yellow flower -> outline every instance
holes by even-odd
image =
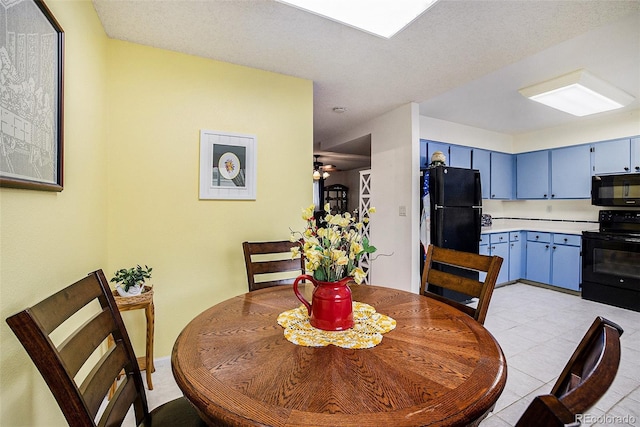
[[[349,274],[353,277],[355,282],[358,284],[362,283],[362,282],[366,276],[366,273],[359,267],[355,267]]]
[[[302,210],[302,219],[306,221],[307,221],[314,218],[314,213],[315,205],[313,204],[307,208]]]
[[[370,213],[374,213],[376,212],[376,208],[374,207],[370,207],[372,208],[369,208],[368,212]]]
[[[354,255],[359,253],[364,250],[364,248],[360,242],[353,240],[351,243],[350,250]]]
[[[298,247],[292,247],[291,250],[292,255],[292,259],[298,257],[300,254],[300,248]]]

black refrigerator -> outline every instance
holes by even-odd
[[[422,191],[421,204],[423,208],[422,222],[428,221],[428,224],[421,224],[421,243],[426,247],[429,243],[440,247],[479,254],[479,246],[481,230],[482,198],[480,175],[479,170],[440,166],[421,169],[422,175]],[[466,301],[470,297],[453,291],[436,287],[429,287],[430,291],[458,301]],[[455,274],[461,274],[471,278],[478,279],[478,273],[461,270],[450,267],[443,268],[456,269]]]

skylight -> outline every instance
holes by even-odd
[[[277,0],[290,5],[335,21],[385,38],[390,38],[403,29],[435,3],[438,0]]]

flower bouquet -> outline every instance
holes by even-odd
[[[348,213],[334,215],[328,214],[321,220],[317,220],[314,216],[315,205],[312,205],[302,211],[302,217],[306,222],[306,229],[302,232],[291,232],[291,242],[300,242],[300,245],[292,248],[292,256],[296,257],[301,253],[304,258],[306,271],[319,281],[328,282],[335,282],[350,276],[359,285],[367,275],[357,264],[364,253],[373,253],[377,250],[362,234],[364,223],[368,223],[368,215],[360,222]],[[375,213],[375,208],[370,208],[366,214]],[[329,212],[328,203],[324,209]]]

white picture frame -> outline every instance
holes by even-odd
[[[257,179],[256,145],[257,139],[255,135],[250,135],[208,130],[201,130],[200,137],[200,172],[199,199],[204,200],[211,199],[234,200],[255,200]]]

